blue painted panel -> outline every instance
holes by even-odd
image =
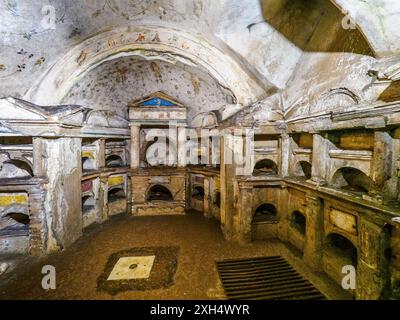
[[[153,98],[143,102],[142,105],[143,106],[176,106],[175,104],[171,102],[161,98]]]

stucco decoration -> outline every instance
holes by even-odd
[[[346,88],[335,88],[331,89],[324,93],[315,101],[314,106],[311,106],[310,111],[311,114],[316,113],[322,110],[325,112],[335,111],[336,112],[342,110],[351,108],[360,103],[360,97],[356,94],[350,90]]]
[[[205,71],[179,62],[172,64],[159,60],[148,61],[139,57],[122,57],[115,60],[105,62],[94,69],[74,85],[62,102],[72,104],[79,103],[94,109],[107,109],[116,113],[120,116],[126,117],[127,105],[132,105],[134,101],[161,91],[179,101],[188,109],[188,120],[192,119],[197,114],[219,108],[223,105],[236,103],[236,98],[233,92],[223,87]],[[155,100],[161,98],[154,95]],[[149,106],[153,101],[148,101]]]
[[[194,119],[193,118],[192,125],[193,127],[204,128],[213,128],[218,126],[218,119],[217,115],[218,111],[212,111],[208,112],[198,114]]]
[[[288,87],[282,91],[282,106],[285,113],[285,118],[290,119],[300,117],[305,117],[313,113],[320,113],[329,112],[324,103],[315,103],[322,97],[333,89],[346,88],[356,94],[361,102],[374,102],[385,87],[371,86],[371,78],[367,73],[377,61],[372,57],[347,53],[304,53],[302,63],[288,84]],[[346,100],[352,100],[351,96],[345,95],[341,96]],[[349,102],[345,103],[348,107]],[[335,108],[340,105],[335,105]]]
[[[84,123],[85,125],[93,127],[101,127],[124,128],[128,128],[128,122],[124,117],[118,116],[115,112],[108,110],[91,110],[86,116]]]
[[[159,59],[174,63],[178,62],[205,70],[223,87],[228,88],[232,91],[238,101],[246,105],[266,96],[267,92],[275,90],[274,85],[261,83],[234,56],[229,54],[229,48],[222,49],[218,46],[224,47],[222,43],[210,44],[210,36],[206,39],[199,35],[195,35],[179,30],[163,27],[149,27],[137,27],[119,28],[96,35],[76,46],[54,64],[36,84],[29,91],[24,98],[39,104],[45,101],[49,104],[59,103],[71,88],[83,77],[102,63],[126,56],[139,56],[149,60]]]

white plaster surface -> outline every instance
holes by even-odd
[[[155,258],[155,256],[142,256],[138,257],[123,257],[118,260],[110,274],[107,280],[123,280],[140,279],[144,279],[149,278],[151,271]]]

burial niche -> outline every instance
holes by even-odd
[[[275,206],[271,204],[261,204],[256,210],[253,217],[253,224],[262,223],[272,223],[277,221],[277,211]]]
[[[256,176],[268,176],[277,175],[278,171],[278,169],[276,163],[273,161],[268,159],[264,159],[256,163],[256,164],[253,171],[253,175]]]
[[[173,197],[172,194],[169,189],[164,186],[160,185],[153,185],[149,190],[147,196],[147,201],[173,201]]]

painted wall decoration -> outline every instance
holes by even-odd
[[[188,107],[188,118],[192,120],[197,113],[218,109],[223,105],[234,103],[234,99],[229,91],[219,85],[217,81],[210,77],[207,73],[196,68],[179,63],[172,65],[168,62],[155,60],[150,62],[138,57],[125,57],[104,63],[99,66],[78,82],[64,98],[63,103],[80,104],[93,108],[114,110],[122,116],[126,116],[128,103],[161,91]],[[146,100],[143,106],[173,106],[173,102],[163,97],[152,96],[153,99]],[[124,70],[124,77],[121,79],[121,70]],[[156,65],[157,73],[153,71]]]
[[[142,105],[143,106],[147,106],[158,107],[162,106],[167,107],[175,106],[175,104],[167,100],[160,98],[152,98],[148,100],[143,102]]]
[[[140,25],[165,26],[202,35],[212,44],[224,47],[227,55],[231,55],[243,64],[260,84],[270,83],[280,89],[288,90],[282,95],[285,109],[293,106],[302,114],[307,113],[307,99],[298,96],[298,92],[307,92],[312,98],[331,88],[353,84],[349,89],[357,91],[370,83],[371,79],[365,75],[375,62],[373,58],[355,54],[351,51],[331,50],[328,56],[325,50],[318,50],[321,43],[337,43],[334,38],[344,32],[340,27],[340,20],[331,21],[319,12],[313,17],[306,16],[298,7],[288,7],[288,1],[280,0],[270,9],[268,1],[250,0],[215,1],[211,0],[78,0],[74,1],[58,0],[0,0],[0,93],[0,97],[8,96],[23,97],[37,80],[42,78],[51,67],[67,52],[85,39],[104,31],[120,27],[127,28]],[[373,0],[360,1],[354,0],[338,1],[339,6],[360,11],[359,25],[375,52],[385,56],[400,52],[397,25],[392,21],[398,21],[400,5],[389,0],[381,1],[378,8]],[[180,84],[180,101],[185,91],[189,91],[187,102],[195,97],[194,106],[209,104],[213,108],[227,100],[211,90],[206,100],[204,84],[193,71],[189,76],[192,88],[185,90],[187,80]],[[162,90],[166,86],[164,65],[153,61],[149,65],[152,78]],[[115,72],[116,81],[124,86],[128,83],[133,70],[121,66]],[[159,42],[162,34],[155,32],[148,40],[144,34],[137,36],[137,42],[148,41]],[[330,32],[332,39],[326,39],[326,32],[320,32],[318,26],[334,26],[339,32]],[[92,53],[82,51],[76,58],[78,64],[85,63]],[[286,28],[286,21],[294,15],[293,25],[307,25],[300,31],[296,28]],[[108,100],[111,109],[125,100],[115,96]],[[375,87],[365,94],[370,101],[380,94]],[[332,70],[330,80],[316,76],[322,70]],[[91,102],[102,104],[101,99],[92,100],[84,98],[82,103]],[[136,96],[150,92],[145,85]],[[309,46],[305,39],[312,39],[316,47]],[[89,88],[82,88],[82,96],[89,93]],[[182,43],[182,50],[187,49],[187,44]],[[353,81],[360,75],[363,81]],[[348,42],[353,43],[351,36]],[[115,45],[110,41],[109,46]]]

